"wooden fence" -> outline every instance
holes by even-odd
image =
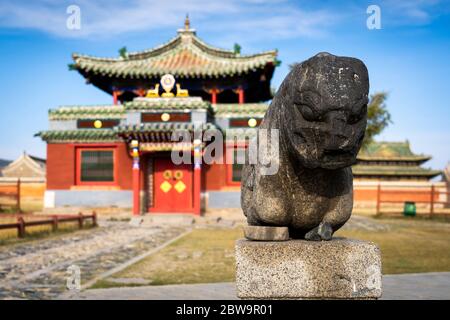
[[[25,221],[24,217],[25,215],[5,215],[1,214],[0,216],[12,216],[17,217],[17,222],[14,223],[0,224],[0,230],[11,229],[17,229],[17,234],[19,238],[23,238],[26,233],[26,227],[46,225],[52,225],[52,231],[58,230],[58,224],[64,222],[78,222],[78,228],[81,229],[83,228],[84,221],[91,219],[93,226],[97,226],[97,216],[95,211],[90,215],[83,215],[81,212],[77,215],[58,215],[44,216],[44,219],[41,220]]]
[[[396,190],[382,189],[379,183],[377,188],[376,209],[376,215],[380,215],[387,212],[382,212],[382,204],[391,204],[395,205],[398,204],[405,204],[405,202],[412,202],[423,205],[428,211],[428,215],[431,217],[438,213],[436,211],[437,204],[441,208],[450,208],[450,203],[449,198],[450,192],[436,189],[434,185],[431,185],[429,189],[421,190]],[[449,213],[442,212],[438,215],[446,215]],[[445,198],[445,200],[441,200],[441,198]]]

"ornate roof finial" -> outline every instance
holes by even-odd
[[[189,16],[190,15],[186,14],[185,23],[184,22],[185,30],[190,30],[190,23]]]

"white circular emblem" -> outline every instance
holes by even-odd
[[[173,88],[175,84],[175,79],[173,75],[169,74],[166,74],[162,76],[160,81],[161,85],[166,92],[170,92]]]
[[[253,118],[252,118],[248,120],[248,123],[249,127],[255,127],[257,124],[257,120]]]
[[[163,113],[161,116],[161,120],[165,122],[170,120],[170,114],[168,113]]]

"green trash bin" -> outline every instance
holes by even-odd
[[[404,204],[404,208],[403,212],[404,216],[416,216],[416,206],[415,202],[405,202]]]

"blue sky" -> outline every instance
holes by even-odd
[[[86,85],[83,78],[76,72],[68,70],[72,52],[111,57],[117,56],[119,48],[125,46],[131,51],[147,49],[165,42],[175,36],[178,28],[182,27],[185,14],[189,13],[192,26],[203,40],[215,46],[231,49],[234,43],[240,43],[243,54],[278,48],[282,63],[275,73],[272,84],[276,88],[288,72],[289,64],[302,61],[321,51],[327,51],[337,55],[353,56],[362,59],[368,65],[372,93],[383,90],[389,92],[388,104],[394,123],[379,136],[378,140],[398,141],[409,139],[414,152],[433,155],[433,159],[426,165],[441,170],[450,159],[450,2],[435,0],[389,1],[342,1],[232,0],[228,1],[202,0],[168,1],[135,0],[123,1],[59,1],[53,0],[31,1],[14,1],[0,0],[0,89],[2,102],[0,121],[0,158],[15,159],[24,149],[34,155],[45,156],[45,143],[33,137],[34,133],[47,128],[47,110],[62,105],[111,103],[112,98],[91,85]],[[66,27],[67,7],[74,4],[80,7],[81,13],[81,30],[70,30]],[[371,3],[381,8],[381,29],[369,30],[366,25],[367,16],[366,9]]]

